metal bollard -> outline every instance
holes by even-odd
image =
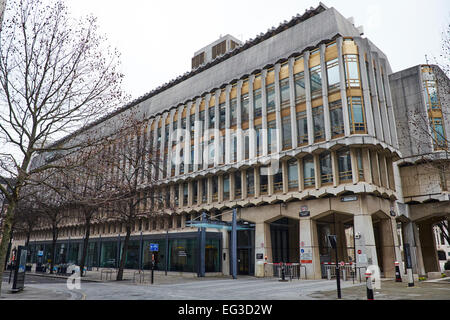
[[[409,268],[407,269],[408,283],[408,287],[412,287],[414,286],[414,282],[413,273],[411,268]]]
[[[330,280],[331,280],[331,269],[329,268],[327,268],[327,279]]]
[[[370,271],[366,271],[365,274],[366,278],[367,294],[367,300],[374,300],[374,296],[372,284],[371,275],[372,275]]]
[[[347,281],[346,270],[344,266],[343,271],[343,281]]]
[[[395,276],[396,274],[395,282],[402,282],[401,274],[400,273],[399,262],[397,261],[395,261]]]

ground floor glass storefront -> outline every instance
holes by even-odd
[[[150,270],[152,265],[152,252],[155,259],[155,270],[166,270],[166,263],[168,271],[192,272],[198,272],[199,264],[199,233],[195,232],[188,233],[178,233],[137,236],[132,236],[129,241],[125,265],[125,269],[139,269]],[[124,240],[123,236],[114,238],[93,238],[89,240],[87,254],[85,263],[86,267],[118,268],[120,262],[119,258],[123,250]],[[207,232],[205,250],[205,272],[221,272],[221,262],[220,264],[222,234],[217,232]],[[55,263],[69,263],[80,264],[83,247],[83,240],[58,240],[56,246]],[[29,263],[46,263],[52,261],[52,245],[51,241],[39,242],[31,241],[29,247],[30,252]],[[158,244],[158,251],[150,252],[150,244]]]

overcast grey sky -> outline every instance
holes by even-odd
[[[91,13],[98,17],[101,32],[108,36],[110,44],[116,47],[122,54],[122,70],[125,75],[124,88],[134,99],[190,70],[191,59],[195,51],[218,39],[220,35],[230,34],[244,41],[248,40],[285,20],[290,20],[293,16],[319,4],[317,0],[228,0],[224,1],[208,0],[191,0],[187,1],[175,0],[156,1],[146,0],[66,0],[75,16]],[[394,72],[418,64],[425,63],[425,53],[430,59],[433,55],[438,56],[441,51],[441,35],[446,24],[450,23],[450,1],[446,0],[323,0],[326,6],[333,7],[346,17],[355,17],[355,26],[364,25],[364,36],[368,38],[387,55]]]

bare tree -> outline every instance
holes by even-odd
[[[109,220],[121,222],[125,227],[126,233],[120,258],[119,268],[117,276],[118,281],[123,280],[123,271],[127,255],[129,239],[136,222],[143,218],[147,218],[155,213],[154,210],[159,207],[160,197],[157,196],[157,189],[156,172],[160,171],[160,165],[159,156],[152,148],[147,138],[145,124],[137,121],[129,120],[129,125],[112,137],[110,147],[105,155],[103,163],[104,163],[106,172],[104,176],[107,180],[105,192],[108,194],[108,198],[112,200],[110,205],[107,209],[108,213],[107,216]]]
[[[31,175],[56,167],[54,162],[45,160],[44,154],[57,154],[75,147],[82,143],[88,143],[88,139],[76,139],[73,132],[124,103],[124,97],[120,88],[122,76],[118,70],[119,61],[117,52],[105,46],[105,38],[99,35],[95,18],[89,17],[77,21],[69,16],[67,8],[61,0],[55,0],[50,3],[39,0],[10,0],[6,9],[2,28],[0,32],[0,143],[2,147],[0,155],[0,165],[3,174],[14,178],[15,184],[5,187],[0,184],[0,190],[8,201],[0,250],[0,261],[4,262],[13,217],[21,190]],[[0,268],[0,279],[4,269]]]

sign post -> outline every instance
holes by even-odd
[[[154,273],[155,261],[154,252],[158,252],[159,250],[159,244],[150,243],[150,248],[149,248],[151,252],[152,261],[151,276],[151,284],[153,284],[154,280]]]
[[[341,299],[340,277],[340,273],[338,261],[338,255],[337,240],[337,236],[335,235],[328,235],[328,239],[330,243],[331,247],[335,249],[336,259],[336,269],[335,271],[336,275],[337,289],[337,293],[338,299]]]
[[[18,292],[22,290],[23,290],[24,286],[25,276],[26,267],[27,253],[28,253],[27,248],[23,246],[19,246],[16,258],[16,262],[15,266],[13,283],[12,288],[12,292]]]
[[[237,225],[236,208],[233,208],[232,221],[231,241],[232,245],[231,250],[232,273],[233,280],[234,279],[236,279],[237,269]]]

